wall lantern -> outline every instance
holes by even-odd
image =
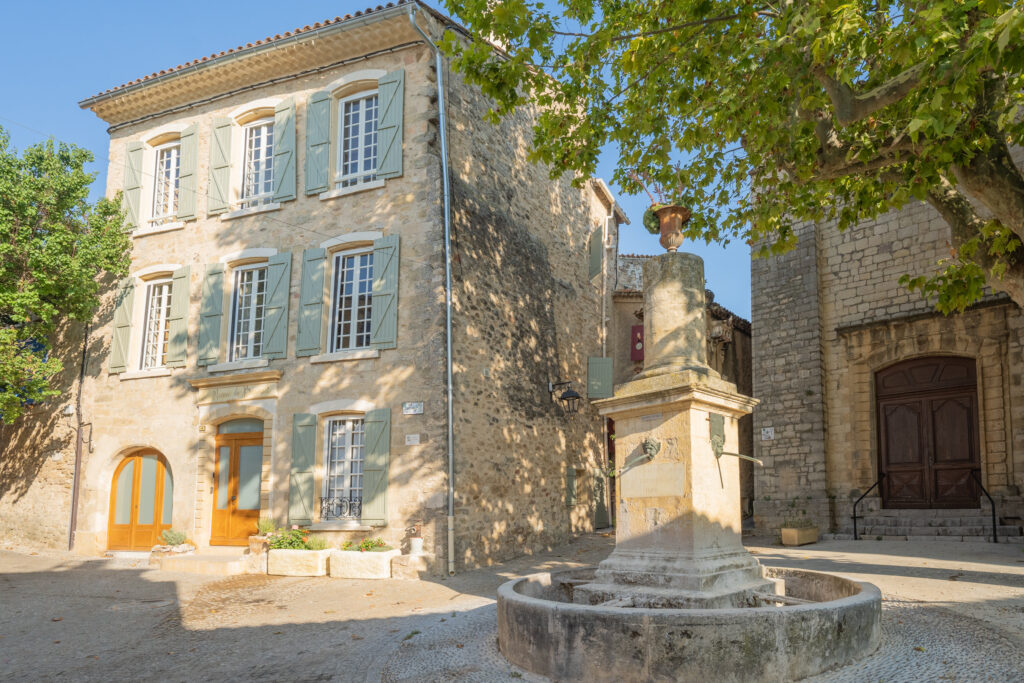
[[[564,412],[568,415],[576,414],[579,410],[582,400],[582,396],[572,388],[572,381],[560,381],[558,382],[548,382],[548,390],[553,398],[560,388],[565,387],[567,388],[558,395],[558,399],[562,406]]]

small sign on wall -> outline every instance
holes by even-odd
[[[761,430],[761,441],[767,441],[774,440],[775,436],[774,427],[763,427]]]
[[[405,445],[420,445],[420,433],[414,434],[405,434]]]
[[[424,413],[424,402],[404,402],[402,405],[402,411],[403,415],[419,415]]]

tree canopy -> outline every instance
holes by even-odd
[[[9,136],[0,127],[0,421],[13,424],[28,404],[59,394],[50,381],[62,368],[61,360],[51,353],[54,332],[63,321],[90,321],[98,306],[103,274],[124,275],[128,271],[131,240],[124,228],[119,200],[102,199],[92,205],[88,200],[89,188],[96,175],[85,172],[84,165],[94,159],[88,150],[51,140],[28,148],[20,156],[9,145]]]
[[[902,282],[932,297],[942,312],[961,310],[981,297],[986,282],[1024,306],[1024,177],[1010,150],[1024,135],[1024,14],[1020,3],[994,0],[931,0],[927,2],[890,2],[886,0],[797,0],[724,2],[712,0],[561,0],[542,4],[520,0],[446,0],[447,7],[466,24],[474,37],[467,42],[448,31],[443,42],[456,68],[494,100],[495,120],[528,100],[539,104],[534,141],[534,157],[551,165],[554,176],[571,170],[583,178],[594,174],[601,148],[611,143],[619,155],[614,179],[626,192],[639,193],[646,180],[665,190],[666,199],[693,209],[686,236],[721,242],[743,238],[761,255],[793,247],[797,223],[834,220],[841,230],[917,199],[931,203],[951,227],[949,257],[930,272],[907,274]]]

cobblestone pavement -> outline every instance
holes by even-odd
[[[551,552],[436,581],[368,581],[247,576],[216,578],[131,568],[61,555],[32,555],[0,551],[0,678],[14,680],[223,680],[455,681],[540,680],[509,665],[496,650],[494,594],[501,582],[525,574],[599,562],[610,549],[610,537],[589,536]],[[831,571],[876,583],[884,592],[884,646],[874,656],[814,681],[1021,680],[1024,663],[1024,558],[1020,547],[972,546],[969,556],[961,544],[831,541],[795,550],[755,543],[750,546],[765,564]]]

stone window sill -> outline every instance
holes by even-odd
[[[315,523],[310,526],[310,530],[315,531],[370,531],[374,528],[355,521],[324,521]]]
[[[254,359],[239,361],[228,362],[212,365],[206,368],[208,372],[213,373],[234,371],[257,368],[263,368],[269,366],[269,360],[265,358]]]
[[[336,189],[318,194],[320,200],[328,200],[357,193],[365,191],[383,188],[386,182],[385,179],[378,179],[373,181],[352,186],[335,188]]]
[[[281,203],[274,202],[253,207],[231,211],[220,215],[220,221],[230,220],[243,217],[273,211],[281,209]]]
[[[145,378],[170,376],[171,372],[169,368],[155,368],[157,369],[141,370],[123,372],[118,375],[120,381],[125,381]]]
[[[357,349],[317,355],[310,358],[310,362],[314,364],[336,362],[357,360],[379,358],[380,354],[379,349]]]
[[[156,225],[152,225],[142,228],[137,229],[132,232],[132,239],[150,235],[157,234],[184,229],[186,222],[180,221],[173,222]]]

